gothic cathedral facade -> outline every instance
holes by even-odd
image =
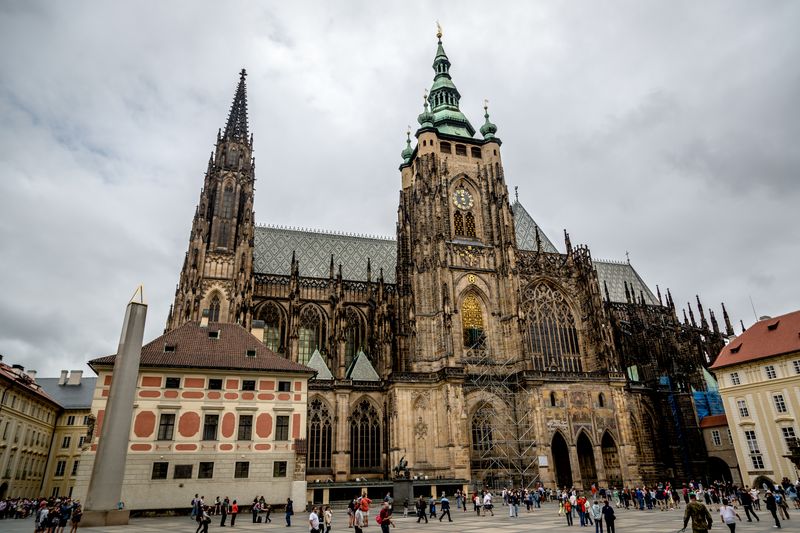
[[[628,262],[596,261],[586,246],[573,246],[567,233],[561,251],[544,235],[516,197],[510,197],[502,165],[501,142],[487,111],[479,136],[459,107],[460,95],[450,75],[450,64],[439,35],[431,90],[425,100],[414,147],[410,135],[402,155],[396,240],[255,224],[253,212],[255,161],[248,128],[245,71],[241,75],[225,130],[218,133],[191,229],[189,245],[166,326],[168,331],[208,313],[211,322],[238,322],[252,329],[271,350],[318,370],[310,385],[307,440],[305,450],[309,487],[347,487],[390,480],[393,466],[404,457],[418,483],[474,487],[540,483],[550,486],[629,486],[667,480],[703,479],[706,453],[694,411],[692,392],[707,388],[706,369],[732,330],[724,307],[725,332],[697,300],[701,320],[679,319],[670,293],[654,295]]]

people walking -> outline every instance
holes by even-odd
[[[766,509],[770,512],[773,517],[775,521],[775,528],[782,528],[777,512],[777,503],[775,498],[772,492],[768,490],[765,495],[765,503]]]
[[[323,533],[331,533],[332,527],[332,518],[333,514],[329,505],[325,505],[323,513],[323,522],[324,528]]]
[[[749,491],[745,487],[745,490],[740,491],[738,498],[741,505],[743,506],[746,516],[748,522],[752,522],[751,515],[757,520],[755,521],[760,521],[758,516],[753,509],[753,502],[752,497]]]
[[[309,525],[309,533],[319,533],[320,522],[318,514],[318,509],[315,505],[310,512],[308,521]]]
[[[573,524],[572,509],[572,505],[569,500],[570,499],[565,499],[564,502],[563,507],[567,522],[568,526],[572,526]]]
[[[383,506],[378,515],[377,520],[381,528],[381,533],[388,533],[390,526],[394,528],[394,524],[392,521],[392,516],[390,505],[388,501],[384,501]]]
[[[721,505],[719,513],[721,517],[723,523],[727,525],[731,532],[731,533],[735,533],[736,523],[736,518],[741,522],[741,518],[736,512],[733,506],[727,501],[723,498],[721,501]]]
[[[684,522],[683,529],[685,530],[690,519],[692,523],[692,529],[693,533],[706,533],[712,524],[713,520],[708,510],[705,505],[698,501],[696,493],[692,493],[690,496],[690,502],[686,507],[684,517]]]
[[[417,522],[418,524],[423,518],[425,521],[425,523],[428,523],[428,520],[426,512],[426,504],[422,495],[416,502]]]
[[[615,514],[614,509],[606,499],[604,505],[602,509],[602,521],[604,521],[606,525],[606,529],[607,533],[615,533]]]
[[[223,500],[221,504],[221,518],[220,527],[226,527],[226,522],[228,514],[229,506],[229,500],[227,496]]]
[[[450,513],[450,504],[447,498],[445,493],[443,492],[440,502],[441,504],[441,515],[439,518],[440,523],[441,522],[446,513],[449,522],[453,522]]]
[[[291,528],[291,518],[294,513],[293,508],[293,503],[291,499],[287,498],[286,508],[285,513],[286,526]]]

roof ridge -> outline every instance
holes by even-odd
[[[339,236],[362,238],[385,241],[396,241],[396,238],[389,236],[374,234],[369,234],[352,232],[348,232],[337,230],[329,230],[317,228],[310,228],[295,226],[284,225],[265,223],[255,223],[256,227],[260,228],[275,229],[287,231],[312,233],[324,235]]]

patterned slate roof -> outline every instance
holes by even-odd
[[[604,291],[604,282],[607,286],[610,298],[614,302],[626,302],[625,291],[625,282],[632,291],[636,301],[640,298],[640,293],[644,294],[646,303],[653,305],[657,305],[658,301],[652,292],[646,285],[630,263],[598,260],[592,260],[598,276],[601,291]]]
[[[395,283],[397,245],[394,239],[349,234],[269,226],[256,226],[255,231],[254,264],[256,273],[290,275],[292,253],[295,252],[301,277],[329,278],[330,272],[330,258],[333,253],[335,269],[342,263],[343,279],[363,282],[367,276],[367,258],[371,261],[373,281],[378,279],[379,269],[383,267],[384,279],[387,283]],[[625,281],[638,298],[641,290],[647,303],[653,305],[659,304],[656,297],[629,263],[594,260],[601,288],[604,282],[608,285],[609,294],[613,302],[625,302]],[[518,200],[512,205],[518,246],[521,250],[536,251],[535,229],[538,225]],[[539,227],[540,241],[545,252],[558,253],[557,249]]]
[[[368,358],[360,349],[355,358],[351,364],[346,374],[346,378],[356,381],[380,381],[380,378]]]
[[[256,226],[255,231],[254,254],[254,269],[258,273],[289,275],[293,251],[299,263],[300,275],[305,277],[328,278],[330,274],[330,259],[334,256],[335,272],[338,272],[338,264],[342,265],[343,278],[347,280],[367,280],[367,259],[371,262],[372,277],[373,281],[377,280],[382,267],[385,282],[394,284],[395,276],[397,245],[395,240],[386,238],[268,226]]]
[[[333,375],[321,355],[317,348],[312,355],[307,364],[308,367],[316,371],[317,373],[314,379],[319,380],[333,380]]]
[[[201,368],[211,368],[237,370],[252,370],[305,373],[312,374],[313,370],[278,355],[269,349],[247,330],[237,324],[219,323],[212,322],[206,327],[201,327],[197,321],[187,323],[155,339],[142,347],[140,367]],[[111,355],[91,360],[88,365],[113,365],[116,355]],[[255,356],[247,356],[248,350],[255,350]],[[212,338],[212,332],[219,332],[218,338]],[[170,347],[175,351],[166,351],[165,347]]]
[[[79,385],[59,385],[60,378],[38,378],[36,381],[49,396],[65,409],[87,409],[91,408],[94,390],[97,379],[96,377],[82,377]]]
[[[536,229],[538,226],[540,239],[544,252],[554,253],[558,253],[557,249],[527,211],[517,199],[512,205],[517,243],[519,249],[533,251],[537,251],[536,240]]]

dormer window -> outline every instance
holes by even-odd
[[[212,339],[219,339],[220,337],[220,331],[218,330],[214,330],[216,331],[209,331],[208,333],[208,337]]]
[[[773,323],[768,325],[767,327],[769,331],[773,331],[777,329],[778,326],[780,321],[777,321]]]
[[[165,344],[164,347],[164,353],[174,353],[176,348],[175,345],[171,344]]]
[[[254,349],[250,349],[246,350],[246,356],[249,357],[256,357],[256,349],[252,348]]]

